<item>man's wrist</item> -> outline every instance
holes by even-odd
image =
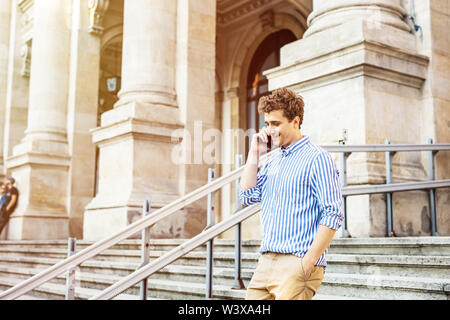
[[[307,252],[303,258],[304,262],[308,264],[315,264],[317,262],[318,258],[316,259],[312,256],[313,255]]]
[[[249,153],[249,155],[258,156],[259,156],[259,152],[258,152],[257,148],[250,148]]]
[[[256,150],[250,149],[250,150],[248,154],[247,163],[253,164],[254,165],[258,165],[259,159],[259,155],[257,151]]]

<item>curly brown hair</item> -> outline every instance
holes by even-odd
[[[260,114],[269,113],[276,110],[283,110],[283,116],[287,118],[290,122],[298,115],[300,119],[299,124],[300,127],[303,121],[304,107],[304,102],[301,96],[286,88],[275,89],[271,94],[261,97],[258,104],[258,111]]]

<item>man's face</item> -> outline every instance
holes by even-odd
[[[265,113],[264,115],[266,127],[269,128],[270,133],[272,138],[272,142],[273,146],[286,146],[293,142],[297,136],[299,130],[298,122],[299,124],[299,117],[295,118],[291,121],[283,115],[283,110],[276,110],[269,113]]]
[[[12,184],[10,180],[7,180],[5,183],[5,185],[8,187],[6,188],[11,188]]]

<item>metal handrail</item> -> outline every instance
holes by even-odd
[[[184,255],[229,229],[258,212],[262,205],[259,203],[242,209],[228,218],[218,223],[189,240],[178,246],[149,264],[122,279],[98,294],[90,298],[90,300],[111,299],[132,286],[141,280],[148,277]]]
[[[391,192],[398,192],[418,190],[434,189],[439,188],[443,188],[450,187],[450,179],[444,179],[442,180],[427,181],[415,182],[393,183],[389,184],[377,185],[351,186],[347,186],[342,188],[342,196],[350,196],[372,194]]]
[[[75,267],[121,241],[171,215],[186,206],[219,189],[238,178],[245,167],[241,167],[185,195],[163,207],[157,210],[150,215],[139,220],[129,225],[119,232],[111,236],[101,240],[70,257],[37,274],[32,277],[1,293],[0,294],[0,299],[14,299],[19,297],[36,288],[46,282]],[[260,157],[260,165],[270,156],[277,151],[274,150]]]
[[[39,273],[27,280],[1,293],[0,299],[14,299],[23,295],[44,283],[73,268],[132,235],[145,229],[176,212],[191,203],[217,190],[239,178],[244,168],[240,167],[233,171],[183,196],[151,214],[131,224],[116,234],[101,240],[72,256]],[[214,226],[169,252],[178,257],[195,248],[244,220],[260,210],[258,204],[241,210],[236,214]],[[330,152],[374,152],[387,151],[391,152],[400,151],[429,151],[450,150],[450,144],[428,144],[424,145],[357,145],[321,146],[326,150]],[[147,277],[147,272],[153,273],[157,271],[152,271],[155,266],[164,264],[163,257],[145,266],[111,287],[103,292],[111,292],[125,283],[133,282],[137,278],[137,282]],[[450,185],[450,180],[438,180],[431,182],[392,184],[393,191],[403,191],[398,189],[403,187],[409,190],[417,190],[418,185],[423,184],[419,189],[436,188]],[[343,195],[350,195],[345,192],[357,192],[356,189],[366,188],[363,194],[372,193],[382,193],[380,187],[368,186],[370,187],[343,187]],[[261,157],[261,164],[277,150],[277,149]],[[102,293],[94,297],[103,297]],[[175,260],[175,258],[162,267]],[[424,183],[431,183],[429,186]],[[441,182],[442,186],[437,185]],[[372,190],[368,188],[376,188]]]
[[[435,144],[376,144],[354,145],[347,145],[343,144],[339,145],[321,145],[322,148],[329,152],[337,153],[338,152],[403,152],[426,151],[441,151],[450,150],[450,144],[437,143]]]
[[[145,279],[196,248],[215,238],[215,237],[250,217],[259,211],[261,207],[259,203],[240,210],[225,220],[204,231],[198,235],[173,249],[164,255],[160,257],[151,263],[136,271],[107,288],[98,294],[90,298],[90,300],[112,299],[113,298],[134,285],[143,279]],[[343,195],[350,195],[369,194],[399,191],[419,190],[433,188],[450,187],[450,179],[445,180],[439,180],[431,182],[403,183],[398,183],[385,186],[380,186],[376,188],[364,186],[362,187],[346,187],[342,188]]]

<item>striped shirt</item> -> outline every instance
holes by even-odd
[[[241,204],[250,205],[261,202],[261,208],[262,238],[260,252],[291,253],[300,257],[304,256],[312,244],[319,225],[324,225],[337,231],[343,222],[341,186],[339,180],[339,174],[334,161],[330,154],[320,147],[312,143],[307,135],[293,143],[286,148],[279,148],[262,166],[257,175],[257,182],[254,187],[240,192]],[[328,247],[318,260],[315,265],[326,266],[325,256],[328,251]]]

